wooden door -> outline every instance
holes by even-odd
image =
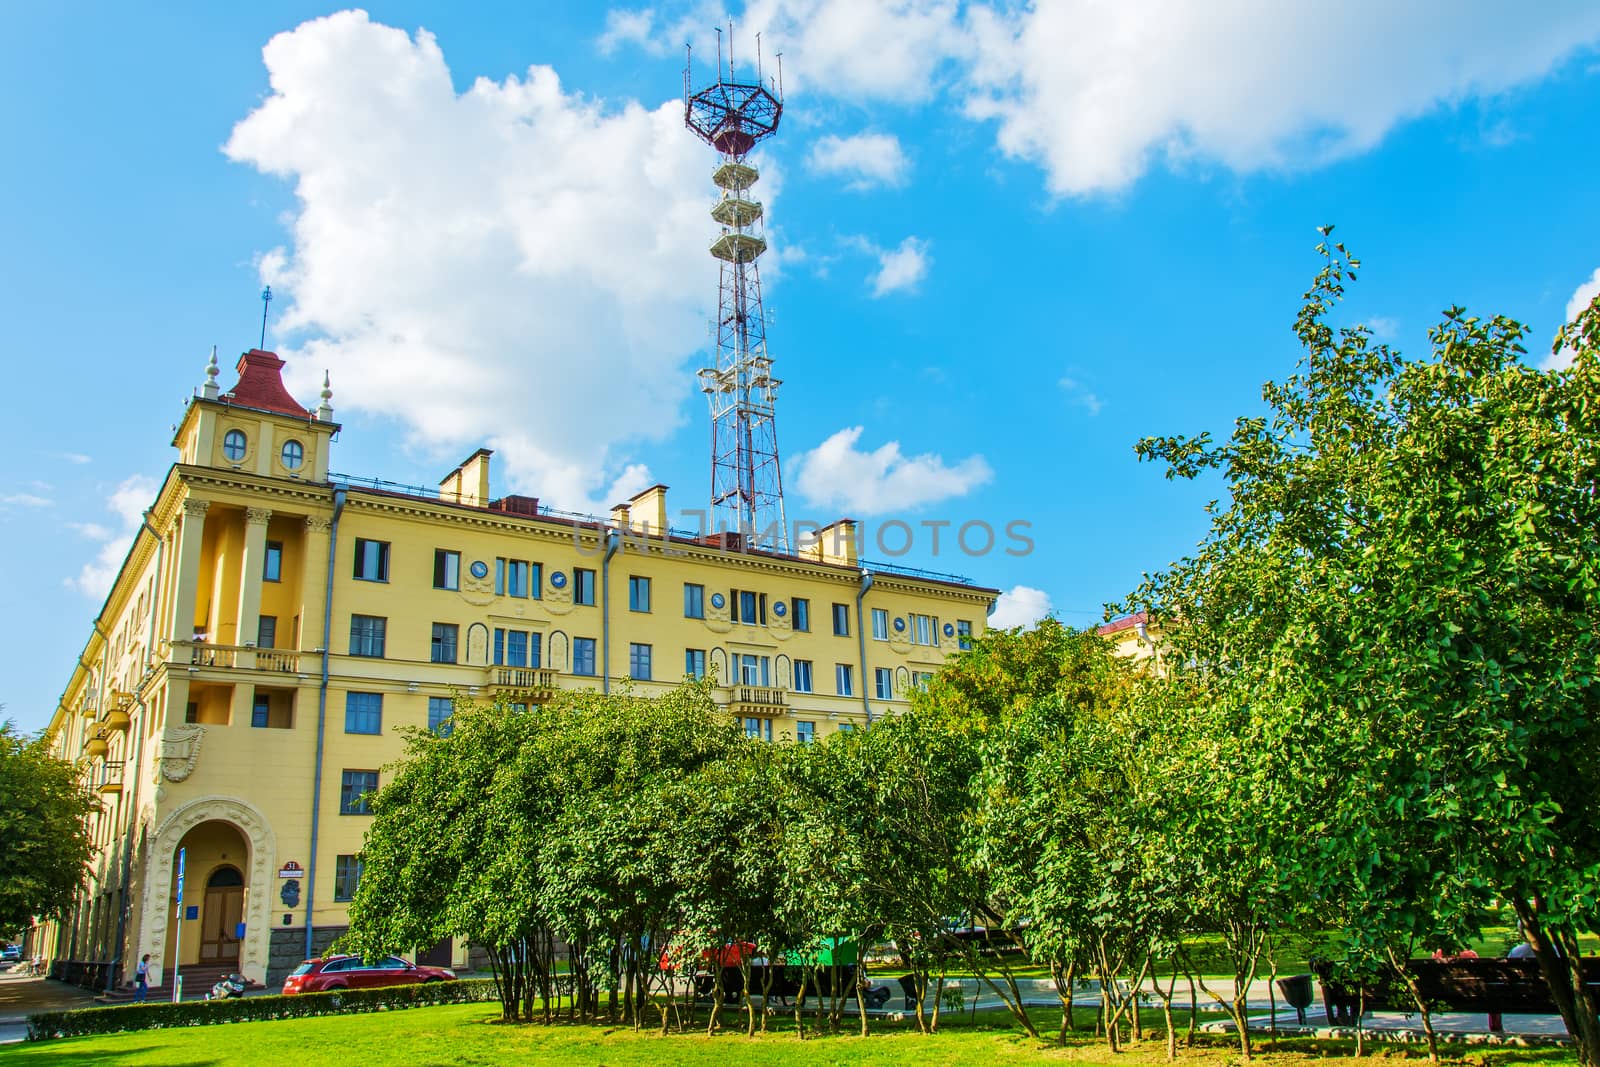
[[[203,963],[233,964],[239,961],[239,941],[236,935],[237,925],[243,921],[243,886],[207,887],[201,914],[202,928],[199,960]]]

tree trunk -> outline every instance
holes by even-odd
[[[1391,965],[1398,973],[1405,984],[1413,1002],[1420,1012],[1428,1048],[1430,1062],[1439,1063],[1437,1037],[1432,1021],[1430,1006],[1422,995],[1418,983],[1404,960],[1399,959],[1392,947],[1384,946]]]
[[[1073,1013],[1073,987],[1075,964],[1064,965],[1057,959],[1052,959],[1050,964],[1052,981],[1062,1006],[1062,1018],[1058,1033],[1058,1044],[1065,1045],[1068,1032],[1076,1028]]]
[[[1516,900],[1514,906],[1522,925],[1524,937],[1535,955],[1548,988],[1575,1046],[1580,1067],[1600,1067],[1600,1020],[1597,1016],[1597,1006],[1583,984],[1579,943],[1571,931],[1546,929],[1540,914],[1540,900],[1530,901]]]
[[[867,969],[865,951],[858,951],[856,994],[860,1023],[860,1036],[864,1038],[869,1036],[869,1018],[867,1012],[867,1004],[866,993],[869,987],[870,981]]]

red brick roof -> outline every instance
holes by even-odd
[[[1101,636],[1109,636],[1138,626],[1147,622],[1147,612],[1141,611],[1136,613],[1116,619],[1097,628],[1097,633]]]
[[[285,364],[275,353],[258,349],[251,349],[241,355],[237,367],[240,378],[232,390],[222,394],[221,399],[226,402],[251,408],[305,418],[310,417],[310,412],[295,401],[284,386],[281,377],[281,369]]]

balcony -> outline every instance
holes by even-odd
[[[84,744],[83,755],[88,758],[103,758],[108,752],[108,743],[110,728],[103,723],[90,728]]]
[[[134,701],[133,694],[121,691],[113,691],[111,699],[108,703],[108,707],[102,722],[108,729],[123,730],[128,729],[130,722],[130,714]]]
[[[93,718],[97,715],[99,706],[98,693],[91,691],[84,694],[79,705],[79,712],[82,717]]]
[[[787,714],[787,690],[775,687],[738,685],[726,687],[729,697],[729,710],[737,716],[774,717]]]
[[[226,645],[195,641],[173,641],[173,661],[182,662],[186,656],[191,666],[232,670],[233,669],[291,674],[299,673],[300,654],[297,650],[259,649],[253,646]]]
[[[124,766],[124,761],[104,761],[99,767],[95,777],[95,789],[102,794],[117,794],[123,790]]]
[[[554,694],[556,671],[550,669],[502,666],[491,666],[486,669],[485,687],[493,694],[503,695],[514,701],[532,704],[545,703]]]

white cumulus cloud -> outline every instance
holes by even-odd
[[[894,249],[885,249],[864,241],[859,245],[878,259],[878,269],[871,277],[872,293],[875,298],[899,291],[913,291],[926,275],[932,261],[927,251],[928,241],[909,235]]]
[[[348,11],[307,22],[270,40],[263,53],[272,92],[234,131],[224,150],[233,159],[295,183],[290,246],[259,257],[262,277],[287,298],[276,328],[294,342],[283,346],[290,386],[301,396],[315,393],[323,367],[330,368],[341,406],[400,418],[418,442],[444,455],[486,443],[506,461],[510,486],[572,509],[605,507],[610,486],[636,462],[629,449],[666,437],[677,425],[692,384],[685,363],[704,341],[703,311],[715,290],[715,264],[708,255],[711,153],[683,128],[681,105],[610,104],[565,91],[553,69],[538,66],[498,82],[480,78],[459,94],[436,39],[373,23],[364,12]],[[613,24],[625,39],[629,22]]]
[[[1058,196],[1098,195],[1123,189],[1153,166],[1218,165],[1239,172],[1313,167],[1372,148],[1399,124],[1440,109],[1490,97],[1543,76],[1600,37],[1600,6],[1589,0],[1555,0],[1535,5],[1510,5],[1490,0],[1351,0],[1332,9],[1272,0],[1221,0],[1205,4],[1166,0],[1119,3],[1079,0],[1032,4],[957,3],[953,0],[750,0],[736,21],[741,38],[761,31],[767,53],[785,52],[785,78],[792,90],[861,103],[942,100],[975,120],[994,123],[996,146],[1004,155],[1042,166],[1049,191]],[[663,26],[649,47],[663,49],[668,36]]]
[[[66,579],[66,584],[94,600],[101,600],[107,595],[136,533],[140,527],[143,514],[152,501],[158,486],[152,479],[142,475],[134,475],[124,480],[107,497],[103,506],[115,519],[113,527],[92,521],[71,524],[74,529],[100,544],[93,559],[83,565],[78,575]]]
[[[1053,605],[1051,596],[1043,590],[1018,584],[1008,591],[1002,591],[997,599],[995,608],[988,618],[988,626],[992,629],[1008,629],[1020,626],[1030,627],[1051,613]]]
[[[793,463],[795,488],[814,506],[840,509],[854,516],[883,514],[914,508],[963,495],[993,479],[993,471],[981,455],[973,455],[950,466],[937,454],[904,456],[898,441],[891,441],[869,452],[856,447],[865,428],[858,426],[839,430],[814,449],[799,456]]]
[[[1565,323],[1571,323],[1600,293],[1600,268],[1596,268],[1592,276],[1578,286],[1567,303],[1565,311]],[[1542,365],[1546,369],[1563,369],[1570,365],[1572,357],[1571,349],[1564,347],[1546,357]]]
[[[897,137],[880,133],[864,133],[845,137],[826,134],[815,141],[807,157],[807,164],[810,169],[821,174],[847,177],[847,187],[856,190],[865,190],[878,186],[903,186],[909,178],[910,162]]]

